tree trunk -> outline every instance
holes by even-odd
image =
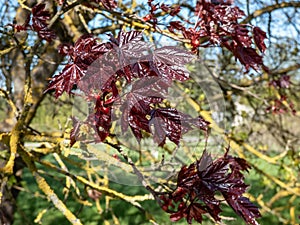
[[[59,44],[76,40],[81,35],[86,32],[84,27],[80,22],[77,15],[73,9],[65,14],[64,18],[54,25],[58,39],[50,43],[43,44],[39,49],[38,57],[38,61],[30,71],[33,103],[30,107],[27,116],[23,125],[24,132],[30,132],[30,124],[35,116],[37,111],[45,96],[43,93],[49,81],[55,72],[62,59],[57,50]],[[5,80],[6,88],[10,98],[14,103],[20,113],[24,108],[24,93],[26,74],[25,67],[27,56],[18,48],[16,48],[8,54],[8,57],[1,57],[1,61],[5,66],[2,67]],[[13,174],[9,175],[4,174],[0,174],[0,185],[2,196],[0,194],[0,225],[8,225],[13,224],[13,216],[16,209],[16,201],[19,191],[12,186],[8,184],[8,180],[13,175],[18,184],[21,180],[22,170],[25,166],[20,156],[16,155],[15,162],[13,169]],[[0,134],[11,132],[13,128],[16,124],[18,119],[12,109],[7,104],[6,111],[6,116],[4,120],[0,122]],[[16,12],[15,22],[22,26],[30,13],[28,10],[19,7]],[[0,160],[0,169],[6,165],[10,150],[9,140],[7,144],[3,144],[0,135],[0,151],[7,151],[7,158]],[[27,32],[19,32],[15,34],[15,40],[21,45],[28,37]],[[48,11],[53,11],[52,7],[53,1],[46,2]],[[31,7],[38,1],[32,0],[28,0],[26,5]],[[8,47],[11,40],[7,40]],[[20,146],[24,143],[17,143]]]

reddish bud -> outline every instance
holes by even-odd
[[[143,16],[143,21],[147,22],[147,21],[151,20],[151,16],[152,15],[148,14],[144,17]]]

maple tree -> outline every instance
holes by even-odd
[[[120,164],[124,162],[129,165],[139,181],[150,193],[164,211],[170,214],[170,220],[174,222],[185,218],[190,225],[193,220],[202,224],[204,213],[218,223],[221,219],[222,208],[221,204],[225,203],[248,224],[259,224],[257,220],[261,215],[259,208],[244,195],[248,187],[244,181],[245,177],[244,172],[248,172],[252,165],[243,158],[230,155],[230,141],[223,156],[213,159],[209,152],[215,151],[207,147],[207,143],[211,128],[215,127],[214,121],[202,115],[192,116],[171,105],[167,97],[173,84],[184,84],[190,80],[191,76],[187,65],[196,60],[202,60],[202,49],[219,48],[231,54],[243,67],[243,73],[261,72],[269,76],[268,87],[277,93],[264,110],[276,114],[291,113],[297,115],[293,101],[289,97],[289,90],[293,84],[288,74],[277,76],[265,65],[263,58],[267,48],[265,42],[267,34],[259,27],[242,21],[247,15],[230,0],[197,0],[195,6],[191,8],[189,16],[182,12],[184,5],[170,5],[152,0],[147,1],[148,8],[140,14],[124,12],[122,6],[113,0],[76,1],[72,3],[65,0],[52,2],[54,10],[49,10],[45,3],[35,3],[21,23],[8,23],[7,27],[13,35],[24,35],[24,33],[34,33],[36,37],[34,45],[20,50],[24,56],[29,51],[37,52],[37,56],[42,58],[37,50],[41,44],[51,47],[55,43],[55,55],[61,61],[66,60],[62,67],[52,69],[59,72],[50,78],[47,88],[43,88],[43,95],[54,93],[55,98],[60,99],[65,92],[70,96],[81,96],[89,106],[88,115],[82,120],[73,115],[68,148],[74,147],[78,142],[87,148],[89,143],[103,143],[113,148],[118,154],[113,155],[115,162]],[[165,149],[170,142],[180,147],[184,135],[193,130],[202,130],[205,141],[204,152],[188,165],[183,165],[172,177],[175,183],[158,184],[159,188],[154,188],[148,184],[152,177],[140,169],[124,150],[124,146],[114,132],[114,124],[119,118],[122,134],[131,132],[138,143],[151,136],[157,148]],[[96,201],[104,194],[122,199],[141,209],[138,203],[114,192],[97,186],[89,181],[66,170],[61,160],[55,156],[62,169],[44,161],[30,152],[24,151],[25,147],[21,144],[12,148],[9,162],[14,161],[15,153],[20,153],[22,159],[34,175],[42,191],[65,216],[72,224],[82,224],[50,190],[35,166],[35,162],[55,170],[71,179],[75,189],[75,180],[92,189],[87,192],[90,198]],[[117,32],[108,33],[109,39],[105,41],[92,32],[85,21],[94,16],[88,13],[102,9],[125,23],[139,23],[143,26],[118,27]],[[29,109],[31,105],[32,94],[30,72],[33,54],[29,53],[30,59],[23,61],[27,71],[24,110],[17,118],[21,118],[25,125],[15,126],[16,130],[26,127],[26,129],[11,135],[10,140],[19,140],[29,132],[40,133],[29,127],[31,121]],[[76,6],[84,7],[86,14],[80,14],[79,20],[82,24],[83,35],[77,35],[71,42],[58,31],[60,17]],[[145,32],[151,32],[173,39],[179,46],[162,46],[154,47],[145,37]],[[2,171],[12,171],[10,162]],[[9,102],[16,113],[20,109]],[[9,99],[7,92],[3,91],[3,96]],[[184,51],[179,45],[187,47]],[[35,139],[29,136],[28,140]]]
[[[72,46],[66,45],[60,46],[60,52],[68,56],[70,61],[65,67],[60,74],[55,76],[50,83],[47,91],[54,89],[56,98],[66,92],[71,95],[76,88],[84,93],[88,101],[95,102],[94,112],[87,117],[86,121],[81,122],[73,117],[73,128],[71,132],[71,147],[79,136],[80,126],[86,124],[92,127],[95,133],[95,141],[103,142],[110,134],[110,129],[112,125],[112,109],[114,105],[120,98],[117,82],[125,78],[127,83],[133,83],[130,91],[126,94],[124,103],[121,102],[122,116],[122,130],[126,131],[129,126],[139,142],[142,138],[142,130],[149,133],[153,133],[154,140],[161,146],[165,145],[166,138],[178,145],[183,134],[193,127],[207,131],[209,123],[201,117],[193,118],[180,112],[173,108],[162,108],[158,106],[163,100],[173,80],[184,81],[189,78],[188,72],[183,66],[194,58],[191,53],[171,47],[165,47],[154,49],[150,55],[142,54],[147,51],[148,46],[141,42],[142,32],[138,31],[125,32],[121,30],[116,38],[111,36],[109,42],[101,43],[93,36],[83,36]],[[175,221],[185,216],[190,224],[193,218],[198,222],[202,222],[202,214],[208,213],[217,221],[221,220],[218,214],[222,211],[219,207],[220,201],[214,198],[215,192],[219,190],[231,207],[249,224],[258,224],[254,218],[260,217],[257,207],[252,204],[248,198],[242,196],[247,187],[242,181],[244,177],[240,171],[249,168],[246,162],[242,159],[225,155],[213,163],[205,151],[201,159],[187,168],[183,167],[178,175],[177,188],[171,195],[170,199],[180,203],[177,212],[171,215],[171,220]],[[168,29],[175,34],[178,29],[191,43],[193,53],[199,48],[217,45],[224,46],[236,56],[248,71],[250,67],[258,70],[260,65],[267,69],[263,64],[262,58],[253,47],[254,43],[262,53],[266,48],[264,41],[266,34],[259,27],[253,27],[253,40],[246,25],[240,25],[237,20],[245,15],[238,7],[234,7],[229,3],[221,1],[213,3],[206,1],[197,1],[195,13],[198,17],[194,28],[186,28],[177,22],[170,23]],[[160,9],[174,17],[180,11],[180,7],[173,8],[163,4],[153,4],[152,1],[148,1],[150,8],[149,20],[152,20],[154,28],[156,28],[155,10]],[[183,198],[186,194],[191,203],[187,206]],[[203,163],[209,163],[205,168],[199,169]],[[200,205],[196,199],[203,201],[205,206]],[[205,43],[200,43],[200,39],[205,39]],[[165,201],[172,205],[168,199],[164,197]],[[227,175],[229,167],[231,172]],[[168,208],[167,204],[162,208]],[[155,127],[151,130],[151,125]]]

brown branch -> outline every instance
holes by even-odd
[[[266,13],[270,13],[278,9],[280,9],[292,7],[296,8],[300,7],[300,2],[292,1],[290,2],[284,2],[267,6],[263,8],[259,9],[255,11],[246,18],[240,23],[245,24],[246,24],[250,22],[253,19],[259,17],[264,14]]]
[[[59,19],[62,15],[72,9],[76,6],[81,4],[83,1],[84,0],[79,0],[72,3],[73,4],[68,5],[65,7],[63,7],[54,15],[49,23],[48,28],[50,29]],[[65,6],[65,3],[64,4]]]
[[[288,67],[282,69],[271,71],[270,70],[271,74],[278,74],[280,75],[285,74],[291,71],[295,71],[299,69],[300,69],[300,63],[299,63],[292,65]]]

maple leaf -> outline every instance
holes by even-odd
[[[207,211],[204,206],[198,203],[194,203],[189,206],[186,212],[187,216],[187,221],[190,225],[192,223],[192,219],[196,219],[194,220],[200,223],[202,222],[202,215],[206,213],[207,213]]]
[[[209,213],[216,221],[220,221],[220,212],[222,211],[220,207],[221,200],[215,198],[215,193],[220,192],[224,198],[237,214],[243,218],[248,224],[254,225],[258,225],[256,218],[261,217],[258,208],[253,204],[246,197],[242,196],[246,190],[247,186],[244,182],[244,176],[242,171],[247,171],[250,167],[244,159],[230,156],[227,149],[225,155],[213,161],[210,155],[205,150],[201,158],[189,166],[183,166],[178,174],[176,190],[164,196],[163,200],[164,202],[163,206],[166,211],[171,213],[171,220],[178,220],[184,217],[190,225],[193,219],[201,223],[202,219],[202,214]],[[173,202],[179,202],[184,203],[187,196],[190,203],[182,205],[182,207],[178,207],[176,211],[169,211],[169,207],[174,208]]]
[[[156,77],[147,77],[137,81],[132,84],[132,88],[130,92],[126,94],[124,102],[121,107],[122,113],[122,131],[125,132],[129,125],[137,139],[139,141],[141,137],[141,130],[145,130],[146,132],[150,132],[149,125],[149,120],[145,117],[150,114],[151,108],[151,104],[156,104],[162,102],[163,98],[167,94],[167,90],[169,86],[163,79]]]
[[[117,38],[114,38],[111,34],[110,40],[111,42],[116,44],[119,47],[121,47],[129,43],[136,43],[140,41],[142,37],[142,32],[138,31],[134,31],[125,32],[122,30],[121,30],[118,35]]]
[[[198,0],[197,3],[195,13],[199,18],[195,28],[182,30],[183,35],[190,40],[194,51],[200,46],[205,47],[213,46],[216,44],[224,46],[233,53],[236,58],[245,66],[247,73],[250,67],[258,71],[260,65],[261,67],[267,70],[263,63],[262,58],[251,46],[254,38],[254,42],[262,53],[265,49],[264,40],[266,36],[264,32],[258,28],[253,28],[253,37],[250,36],[246,25],[242,24],[239,24],[238,19],[246,15],[242,10],[237,7],[233,7],[231,1],[223,1],[215,0],[214,2],[205,0]],[[199,39],[208,38],[208,41],[199,41]]]
[[[251,67],[256,70],[260,69],[259,68],[259,65],[263,65],[263,63],[262,56],[258,54],[255,50],[255,49],[248,47],[244,47],[239,45],[233,50],[235,54],[235,55],[239,60],[245,67],[246,71],[249,71],[250,66]]]
[[[154,110],[151,114],[150,125],[154,126],[153,132],[154,140],[160,145],[158,146],[163,146],[165,143],[167,137],[173,142],[177,145],[178,145],[182,135],[183,129],[182,123],[182,119],[180,115],[176,109],[170,108],[166,108],[168,109],[158,109]]]
[[[179,21],[171,21],[169,26],[168,28],[170,31],[169,27],[173,28],[172,29],[172,30],[174,34],[174,29],[179,30],[184,30],[185,29],[181,22]]]
[[[47,22],[46,21],[50,18],[50,14],[49,11],[45,10],[46,4],[36,4],[32,9],[32,23],[34,30],[38,30],[37,31],[46,27],[47,26]]]
[[[70,58],[70,60],[82,74],[77,78],[75,83],[79,86],[81,90],[88,94],[92,92],[90,87],[96,85],[97,83],[96,81],[102,77],[98,78],[97,77],[100,71],[102,66],[108,63],[104,62],[99,64],[101,61],[97,59],[112,49],[112,45],[109,43],[99,43],[97,38],[90,35],[82,35],[76,42],[73,47],[71,44],[64,44],[59,46],[59,52],[63,55],[68,55]],[[102,68],[102,72],[105,69],[107,75],[108,67]],[[64,70],[72,64],[70,63],[66,65]],[[81,80],[82,77],[86,78],[83,80]],[[64,89],[59,91],[64,92]],[[61,86],[56,86],[59,88]]]
[[[142,139],[142,130],[146,131],[146,132],[150,133],[149,121],[147,117],[147,114],[141,114],[140,111],[137,110],[135,106],[131,107],[130,110],[126,110],[127,106],[127,104],[125,104],[122,106],[126,109],[122,110],[121,127],[123,132],[127,131],[127,130],[129,126],[138,142]]]
[[[25,31],[31,28],[30,24],[29,26],[30,19],[30,15],[28,15],[25,21],[22,25],[16,24],[8,24],[8,25],[13,27],[16,31],[16,32]]]
[[[264,42],[264,41],[267,37],[265,32],[263,31],[258,27],[254,27],[253,30],[253,34],[255,43],[258,48],[261,52],[265,52],[266,48],[266,46]]]
[[[111,52],[105,54],[97,59],[92,64],[88,66],[85,76],[80,81],[78,85],[79,88],[88,95],[91,93],[102,91],[103,92],[110,89],[112,85],[116,82],[117,78],[117,74],[116,74],[119,68],[122,68],[119,64],[119,60],[117,59],[115,54]]]
[[[109,131],[111,127],[112,119],[111,112],[112,114],[112,108],[109,106],[104,103],[106,103],[105,99],[105,95],[103,96],[100,95],[96,97],[95,107],[94,108],[94,112],[89,115],[84,123],[87,124],[94,129],[95,133],[95,141],[98,142],[103,142],[108,135],[109,135]]]
[[[98,41],[99,39],[89,34],[88,35],[84,35],[79,38],[75,43],[73,48],[69,48],[69,52],[68,53],[75,64],[76,64],[83,69],[87,69],[87,67],[91,65],[94,61],[107,52],[113,47],[109,45],[104,43],[99,44]]]
[[[140,31],[133,31],[125,32],[121,30],[116,38],[115,39],[112,35],[110,38],[111,43],[115,45],[114,48],[116,56],[116,58],[118,58],[121,68],[123,68],[129,65],[146,59],[146,53],[149,52],[150,48],[152,45],[149,43],[141,42],[142,34]]]
[[[37,32],[39,37],[48,41],[49,42],[50,42],[57,37],[56,36],[54,32],[49,29],[48,28],[47,20],[50,19],[50,14],[48,10],[45,10],[45,8],[46,4],[36,4],[32,9],[32,24],[33,30]]]
[[[42,28],[44,29],[41,29],[37,31],[38,35],[41,39],[45,39],[46,41],[50,42],[54,39],[56,38],[56,34],[52,31],[47,28]]]
[[[259,223],[254,219],[260,217],[261,217],[261,215],[257,207],[253,203],[252,204],[248,198],[240,196],[238,197],[228,196],[227,197],[225,193],[225,199],[227,202],[239,216],[241,216],[247,224],[255,225],[259,225]]]
[[[52,78],[50,83],[45,91],[46,92],[50,90],[55,89],[55,97],[57,98],[62,95],[64,91],[70,94],[74,85],[78,83],[78,82],[84,75],[84,71],[79,67],[75,64],[69,64],[64,67],[64,69],[57,75],[56,75]]]
[[[150,126],[153,125],[153,129],[152,134],[153,132],[154,139],[160,146],[164,145],[167,137],[173,142],[178,145],[183,134],[191,130],[194,125],[194,119],[190,117],[190,116],[180,112],[173,108],[159,108],[151,111],[151,118],[149,122]],[[200,125],[205,129],[207,128],[208,124],[206,121],[202,119],[195,119],[198,121],[202,120],[203,124]],[[200,122],[197,126],[201,123]]]
[[[130,74],[134,77],[140,78],[145,77],[158,77],[158,74],[156,73],[155,66],[153,62],[154,61],[140,61],[140,62],[132,64],[131,66],[131,70],[132,74]]]
[[[166,47],[159,48],[154,50],[153,54],[153,58],[154,62],[159,61],[165,63],[163,64],[172,65],[183,66],[188,63],[195,59],[195,56],[191,53],[185,50],[171,46],[164,46]]]
[[[100,45],[88,44],[90,41],[94,42],[95,40],[90,37],[87,37],[85,43],[80,42],[80,45],[75,45],[75,49],[73,55],[77,57],[73,59],[77,64],[83,62],[84,65],[88,65],[86,75],[79,85],[81,89],[87,93],[91,90],[103,90],[107,89],[118,79],[125,77],[128,82],[130,82],[134,76],[140,77],[144,76],[145,69],[149,70],[149,68],[144,67],[144,69],[137,71],[136,69],[140,66],[139,59],[144,57],[143,50],[149,50],[148,45],[140,41],[142,37],[141,32],[135,31],[126,32],[120,31],[117,38],[110,36],[110,42],[101,44]],[[95,51],[94,56],[89,56]],[[78,62],[78,55],[81,56]],[[134,72],[139,72],[138,74]]]
[[[158,49],[155,49],[153,53],[153,60],[155,68],[153,68],[159,75],[165,77],[166,79],[184,81],[188,79],[189,77],[189,72],[184,66],[195,58],[195,56],[191,54],[191,53],[184,50],[179,49],[175,47],[170,46],[166,46]]]
[[[32,24],[30,24],[30,20],[31,18],[29,14],[26,20],[23,25],[13,24],[15,25],[9,24],[9,25],[13,26],[17,32],[28,30],[32,30],[37,32],[39,38],[47,40],[49,42],[50,42],[57,37],[56,36],[54,32],[49,29],[48,28],[47,20],[50,19],[50,15],[49,11],[45,10],[45,8],[46,4],[36,4],[32,9],[31,14],[32,12]]]
[[[68,56],[72,57],[71,56],[73,53],[73,46],[69,43],[62,43],[64,44],[60,44],[58,47],[58,50],[59,54],[63,55],[64,56],[68,55]]]
[[[235,40],[237,45],[242,45],[244,47],[250,47],[252,43],[252,38],[248,35],[249,31],[247,28],[239,24],[240,25],[233,26],[235,27],[233,35],[234,40]]]

